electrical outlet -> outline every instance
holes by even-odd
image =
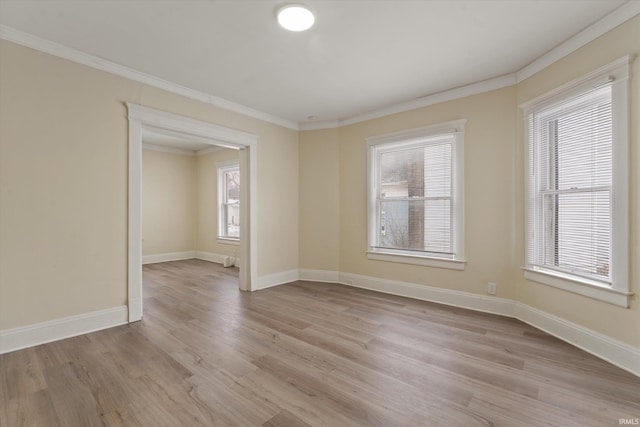
[[[496,283],[490,282],[489,282],[487,286],[487,293],[491,295],[496,295],[497,291],[497,287]]]

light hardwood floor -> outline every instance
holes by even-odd
[[[240,293],[237,288],[237,270],[202,261],[190,260],[144,266],[144,320],[135,323],[0,356],[0,426],[223,426],[465,426],[619,426],[619,419],[640,419],[640,379],[517,320],[336,285],[301,281],[253,293]]]

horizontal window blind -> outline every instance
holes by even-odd
[[[613,171],[611,85],[607,84],[574,97],[539,109],[529,115],[529,163],[532,174],[529,184],[529,230],[527,256],[529,265],[577,275],[610,283],[612,231],[612,181]]]

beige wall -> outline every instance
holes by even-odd
[[[128,128],[126,102],[139,104],[258,135],[257,166],[258,275],[266,275],[298,268],[298,132],[218,108],[11,43],[3,40],[0,45],[0,236],[0,330],[125,305],[127,300],[127,172]]]
[[[300,133],[300,244],[300,269],[340,271],[340,235],[339,231],[340,199],[340,183],[339,134],[337,129],[329,129]]]
[[[197,156],[196,160],[197,164],[197,231],[196,242],[197,250],[217,254],[239,257],[239,246],[235,245],[218,243],[217,238],[218,219],[219,211],[217,205],[218,199],[217,194],[218,190],[217,173],[217,163],[226,161],[239,160],[239,151],[232,149],[223,149],[225,150],[215,151],[205,155]]]
[[[342,272],[396,280],[482,294],[486,293],[487,281],[498,283],[498,297],[514,298],[514,271],[513,241],[514,201],[513,164],[515,132],[515,103],[516,91],[513,87],[352,125],[332,131],[314,131],[302,132],[300,140],[300,163],[302,190],[300,211],[307,216],[301,220],[301,238],[309,237],[300,243],[305,268],[332,269],[338,263]],[[464,271],[459,271],[370,260],[366,258],[367,242],[367,155],[365,138],[373,136],[462,118],[468,119],[465,136],[465,250],[468,263]],[[335,227],[334,207],[325,206],[325,200],[329,200],[339,199],[338,233],[331,232],[330,227]],[[327,250],[340,247],[339,260],[325,259]],[[339,169],[339,181],[333,174]]]
[[[631,93],[630,188],[630,242],[631,290],[637,294],[640,289],[640,87],[640,17],[639,15],[568,56],[519,84],[517,95],[520,104],[628,54],[635,54],[636,58],[632,65]],[[626,309],[540,284],[524,280],[520,272],[516,277],[516,293],[519,300],[534,307],[640,348],[640,309],[637,295],[633,297],[630,308]],[[518,111],[518,136],[515,178],[517,182],[516,213],[516,235],[517,265],[523,265],[525,258],[524,225],[524,193],[523,172],[524,168],[522,111]]]
[[[524,280],[519,267],[524,264],[522,115],[517,105],[629,53],[640,54],[640,17],[636,17],[516,86],[331,130],[298,132],[233,113],[9,43],[0,41],[0,193],[0,330],[126,304],[127,198],[127,126],[125,102],[131,102],[258,134],[258,181],[256,213],[258,218],[258,274],[265,275],[300,268],[340,271],[484,294],[488,280],[498,283],[498,296],[519,301],[640,348],[640,310],[635,296],[629,310]],[[464,271],[396,264],[366,259],[366,137],[461,118],[468,118],[465,140],[465,247],[468,264]],[[637,58],[633,65],[631,123],[631,290],[640,293],[640,118],[640,64]]]
[[[143,149],[142,156],[142,182],[141,186],[142,198],[141,210],[142,224],[142,256],[147,255],[191,251],[196,250],[196,212],[198,201],[196,190],[196,156],[191,156]]]
[[[640,311],[636,296],[631,300],[631,308],[627,309],[536,283],[525,281],[520,267],[524,265],[523,118],[518,105],[627,54],[634,54],[631,105],[631,285],[634,292],[640,291],[640,146],[640,58],[640,17],[636,17],[516,86],[330,130],[300,132],[301,211],[301,267],[332,270],[337,263],[340,271],[486,295],[487,281],[498,283],[498,296],[519,301],[640,348]],[[465,250],[468,263],[464,272],[368,260],[366,256],[367,243],[366,178],[366,137],[409,129],[461,118],[468,119],[465,138]],[[321,203],[336,197],[339,201],[338,234],[329,232],[336,222],[332,208]],[[327,248],[340,247],[339,260],[327,259]],[[337,183],[333,174],[336,168],[341,172]]]

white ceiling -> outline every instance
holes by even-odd
[[[311,30],[301,33],[288,32],[277,25],[274,15],[277,6],[288,1],[268,0],[184,0],[162,1],[138,0],[30,1],[0,0],[0,24],[97,56],[127,67],[294,122],[307,122],[346,119],[381,108],[518,71],[569,38],[624,4],[624,0],[425,0],[406,1],[304,0],[316,13],[316,24]]]
[[[173,135],[160,131],[152,130],[148,128],[143,128],[141,136],[142,142],[144,144],[148,144],[153,146],[171,148],[175,148],[192,152],[197,152],[201,150],[209,149],[214,146],[205,142],[192,139],[185,135]]]

